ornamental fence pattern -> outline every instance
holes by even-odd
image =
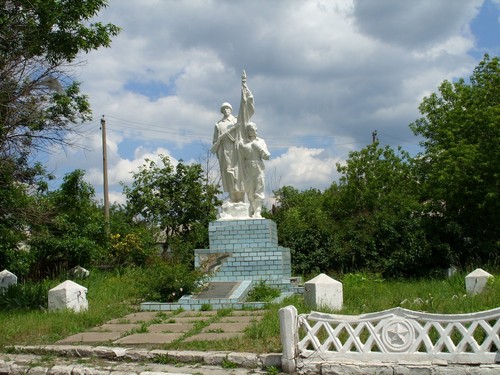
[[[283,349],[283,366],[285,371],[292,373],[311,362],[348,360],[369,361],[406,361],[417,362],[442,360],[449,364],[492,364],[500,362],[500,308],[469,314],[433,314],[398,308],[355,316],[318,313],[314,312],[298,315],[294,306],[288,306],[280,310],[281,337]]]

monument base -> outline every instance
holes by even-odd
[[[212,274],[211,281],[216,282],[240,281],[245,280],[263,281],[284,290],[290,286],[291,270],[291,264],[290,249],[278,246],[278,240],[276,223],[267,219],[252,219],[243,220],[228,220],[211,222],[209,226],[209,249],[195,249],[195,266],[203,269]]]
[[[249,203],[241,202],[225,202],[222,206],[222,210],[219,216],[218,220],[239,220],[250,219],[249,215],[249,211],[250,207]]]
[[[141,304],[141,310],[149,311],[166,310],[172,311],[181,308],[188,310],[198,310],[209,305],[212,309],[233,308],[231,309],[260,308],[265,307],[265,302],[246,302],[246,297],[256,282],[263,282],[281,290],[282,294],[277,300],[296,293],[303,293],[303,289],[291,277],[291,264],[290,249],[278,246],[278,240],[276,223],[267,219],[220,219],[209,224],[209,249],[195,249],[195,267],[203,269],[210,274],[210,281],[207,289],[195,295],[186,295],[180,298],[177,303],[169,303],[147,302]],[[237,206],[243,212],[244,203],[232,203],[233,207]]]

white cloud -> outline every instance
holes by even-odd
[[[292,186],[298,189],[319,188],[326,188],[335,180],[336,174],[336,163],[340,161],[340,158],[332,157],[328,156],[325,150],[300,147],[291,147],[283,154],[273,159],[267,163],[267,177],[271,190],[275,190],[280,187],[285,186]]]
[[[476,47],[469,25],[478,12],[483,1],[387,0],[250,1],[152,0],[109,0],[109,6],[99,16],[100,20],[121,26],[123,30],[109,48],[93,52],[83,58],[87,62],[76,78],[83,82],[82,90],[89,94],[96,120],[87,130],[88,136],[82,140],[89,151],[70,151],[64,155],[54,155],[51,162],[56,172],[82,168],[87,170],[88,179],[98,185],[102,180],[102,149],[98,119],[105,114],[108,127],[108,152],[110,179],[116,192],[118,180],[130,182],[130,171],[142,163],[144,156],[164,151],[175,159],[196,160],[203,156],[211,140],[214,123],[220,118],[219,107],[223,101],[230,101],[237,112],[240,93],[240,75],[243,68],[247,71],[249,85],[255,95],[256,109],[254,119],[273,156],[268,163],[268,185],[271,180],[299,188],[326,187],[336,178],[335,162],[346,159],[348,150],[361,148],[371,141],[371,132],[377,128],[382,144],[396,145],[402,140],[418,142],[407,126],[419,116],[417,107],[424,95],[434,92],[443,80],[469,76],[477,62],[468,52]]]

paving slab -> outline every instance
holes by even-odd
[[[192,323],[172,323],[168,324],[153,324],[148,327],[148,331],[152,333],[183,333],[187,332],[193,328],[194,324]]]
[[[205,321],[210,319],[213,317],[205,316],[193,316],[191,317],[175,317],[171,318],[171,322],[174,323],[191,323],[199,321]]]
[[[91,331],[102,332],[122,332],[120,333],[131,331],[139,328],[142,326],[139,324],[111,324],[107,323],[93,328],[92,327]]]
[[[257,316],[264,315],[266,312],[266,310],[233,310],[231,314],[231,316],[246,316],[250,315],[253,316]]]
[[[57,341],[56,344],[82,343],[100,343],[112,341],[119,339],[123,334],[120,332],[83,332],[68,337],[64,339]]]
[[[211,341],[227,339],[238,337],[240,337],[244,334],[241,332],[223,332],[219,333],[207,332],[203,332],[196,335],[190,336],[183,340],[184,342],[203,341]]]
[[[121,318],[111,320],[111,321],[107,322],[111,324],[117,323],[119,324],[122,323],[135,323],[149,321],[157,317],[159,312],[155,311],[156,312],[138,312],[129,314]]]
[[[229,332],[239,332],[241,333],[245,331],[245,328],[249,325],[246,323],[213,323],[208,326],[204,328],[203,328],[202,332],[220,331],[221,333],[224,332],[224,333]]]
[[[219,322],[222,323],[242,323],[249,324],[255,321],[259,321],[262,320],[262,316],[252,316],[246,315],[248,316],[228,316],[221,318]]]
[[[149,332],[147,333],[137,333],[130,335],[124,337],[115,341],[114,340],[114,344],[159,344],[172,342],[182,336],[182,333],[153,333]]]
[[[198,334],[185,339],[184,341],[219,340],[226,339],[243,335],[246,328],[254,322],[261,320],[265,310],[233,310],[229,316],[217,317],[217,310],[209,311],[184,311],[177,313],[171,312],[145,311],[132,313],[120,318],[111,320],[99,326],[90,329],[89,331],[70,336],[57,342],[58,345],[74,343],[79,344],[100,344],[107,343],[145,345],[167,343],[180,338],[185,333],[189,331],[194,327],[196,322],[214,319],[218,321],[206,327]],[[148,332],[140,333],[136,331],[143,325],[147,325]]]

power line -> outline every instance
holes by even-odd
[[[145,122],[139,122],[106,115],[108,131],[117,132],[130,133],[128,129],[133,130],[133,133],[139,133],[142,139],[161,140],[156,134],[164,134],[169,136],[165,141],[180,142],[187,142],[200,141],[210,145],[212,140],[208,132],[203,133],[186,130],[177,130],[163,126]],[[300,147],[310,142],[333,140],[346,135],[332,135],[325,134],[321,135],[288,136],[265,136],[266,143],[275,148]],[[363,142],[343,142],[326,144],[326,142],[323,147],[331,147],[352,146],[365,143]],[[377,130],[375,136],[378,140],[379,133],[399,141],[409,144],[416,144],[419,142],[413,142],[392,136],[382,131]],[[100,128],[94,120],[87,124],[95,124],[90,128],[85,133],[90,134]],[[170,139],[173,135],[177,139]],[[388,145],[394,145],[391,141]]]

